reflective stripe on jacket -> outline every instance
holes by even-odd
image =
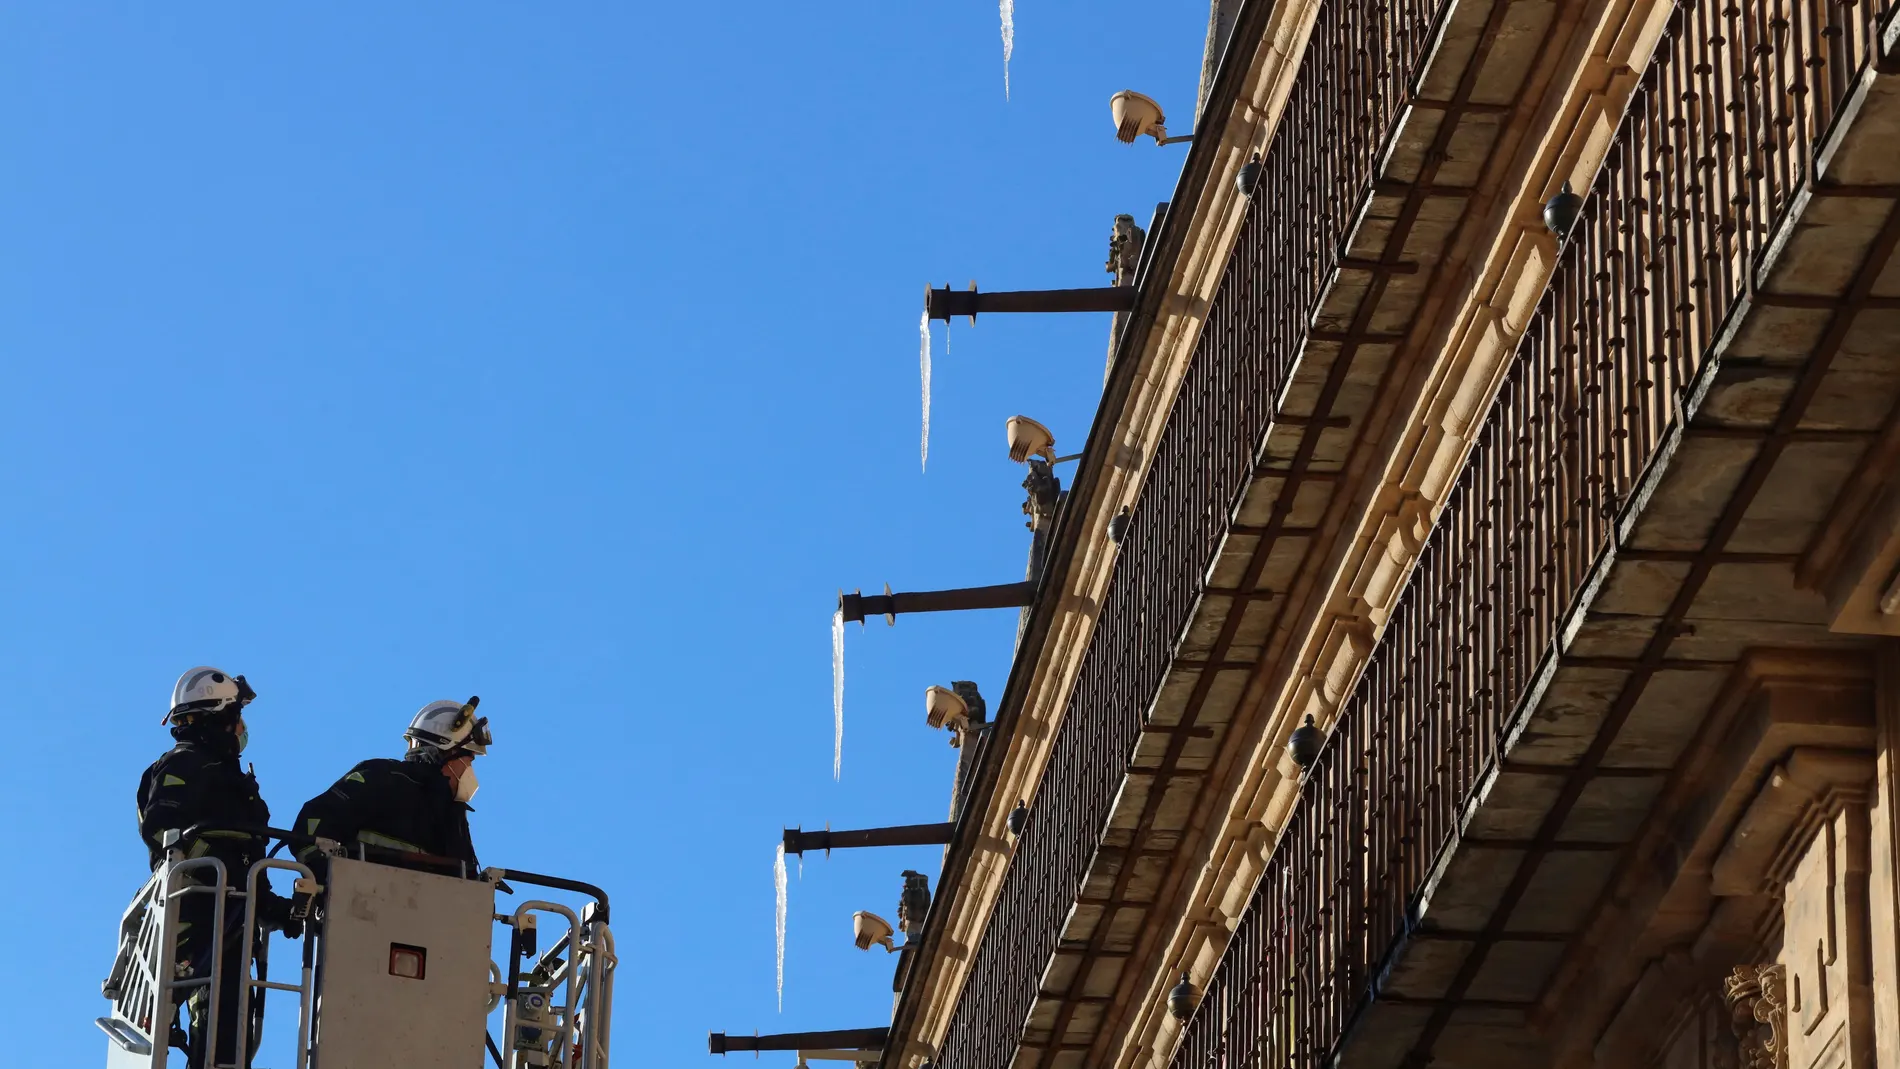
[[[306,835],[334,840],[347,847],[360,843],[391,849],[431,854],[468,862],[472,871],[477,867],[467,819],[470,807],[453,799],[453,788],[439,765],[423,760],[375,759],[359,763],[324,793],[306,803],[299,812],[294,830]],[[306,858],[312,848],[303,846],[298,853]]]
[[[143,774],[138,788],[137,811],[140,837],[147,849],[149,863],[155,867],[163,855],[162,841],[165,831],[201,825],[214,829],[224,826],[268,826],[270,810],[261,797],[255,777],[241,768],[233,745],[217,748],[203,740],[187,738],[154,762]],[[190,857],[217,856],[227,864],[227,879],[236,884],[252,862],[262,857],[265,844],[262,838],[229,830],[211,832],[187,849]]]

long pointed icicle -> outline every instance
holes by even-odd
[[[788,904],[788,876],[783,842],[777,846],[774,865],[774,878],[776,894],[775,912],[776,964],[776,979],[778,1010],[782,1013],[783,1003],[784,969]]]
[[[844,621],[841,609],[834,613],[832,628],[833,703],[834,711],[834,781],[841,779],[842,745],[844,728],[843,709],[844,685]]]
[[[927,465],[930,431],[931,391],[932,370],[930,324],[927,310],[920,321],[920,354],[921,410],[920,471],[927,470]]]
[[[1013,50],[1015,30],[1014,21],[1014,0],[999,0],[999,6],[1001,22],[1001,33],[1003,45],[1003,56],[1006,102],[1009,98],[1010,87],[1009,74],[1009,65]]]

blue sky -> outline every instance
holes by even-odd
[[[938,850],[854,851],[811,860],[793,880],[783,1013],[774,1009],[771,852],[783,825],[850,827],[943,820],[954,752],[923,724],[921,689],[964,677],[1001,696],[1015,625],[1008,611],[905,619],[848,634],[844,778],[832,782],[828,619],[838,587],[924,589],[1020,579],[1028,540],[1002,422],[1020,412],[1050,424],[1064,453],[1080,449],[1102,385],[1107,317],[992,317],[937,338],[931,466],[918,472],[917,321],[924,282],[1004,289],[1101,285],[1112,216],[1147,218],[1170,193],[1186,148],[1115,142],[1107,97],[1131,87],[1161,99],[1177,133],[1191,126],[1205,5],[1019,0],[1008,102],[993,2],[816,4],[355,6],[13,4],[0,14],[0,663],[11,733],[0,811],[12,832],[0,902],[16,933],[0,945],[0,1018],[60,1064],[99,1065],[105,1041],[93,1026],[118,914],[145,873],[132,815],[136,777],[170,742],[159,721],[177,673],[210,662],[255,682],[250,759],[280,824],[358,759],[398,753],[406,718],[426,700],[479,693],[495,728],[473,825],[484,861],[590,879],[613,892],[622,960],[615,1038],[644,1064],[704,1066],[704,1034],[872,1026],[889,1019],[893,958],[850,947],[853,909],[893,914],[904,867],[937,873]]]

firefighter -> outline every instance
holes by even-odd
[[[204,665],[188,671],[177,680],[166,718],[176,745],[144,771],[137,798],[139,833],[154,869],[165,856],[164,833],[198,826],[206,829],[192,841],[180,844],[187,859],[213,856],[224,863],[227,895],[242,894],[251,864],[265,856],[266,839],[252,830],[267,827],[270,811],[260,795],[254,773],[240,767],[239,758],[249,738],[242,710],[257,696],[244,678]],[[227,897],[224,906],[216,1059],[209,1058],[206,1026],[210,1001],[205,988],[192,990],[188,1000],[191,1029],[185,1047],[193,1067],[234,1060],[238,1020],[238,996],[250,965],[241,959],[245,910],[243,897]],[[179,974],[195,978],[211,976],[215,903],[211,894],[199,892],[182,895],[177,949]],[[289,902],[272,894],[266,885],[261,891],[257,914],[263,925],[298,935],[302,926],[290,916]],[[201,872],[195,882],[208,882]]]
[[[469,876],[479,870],[467,820],[478,781],[472,766],[475,756],[485,755],[491,740],[486,719],[474,716],[479,697],[464,702],[449,700],[428,703],[415,715],[404,735],[409,749],[403,759],[376,758],[358,764],[322,794],[303,805],[294,829],[302,835],[336,841],[350,853],[357,844],[388,850],[432,855],[466,863]],[[322,860],[314,844],[303,844],[298,854],[314,866]]]

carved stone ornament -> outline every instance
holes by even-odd
[[[1731,1026],[1737,1038],[1742,1069],[1786,1069],[1786,1024],[1785,969],[1779,964],[1738,966],[1725,981],[1725,995],[1732,1014]]]
[[[1137,269],[1146,235],[1144,230],[1137,225],[1131,215],[1116,215],[1111,233],[1108,261],[1105,266],[1108,273],[1116,277],[1116,285],[1128,284]]]

